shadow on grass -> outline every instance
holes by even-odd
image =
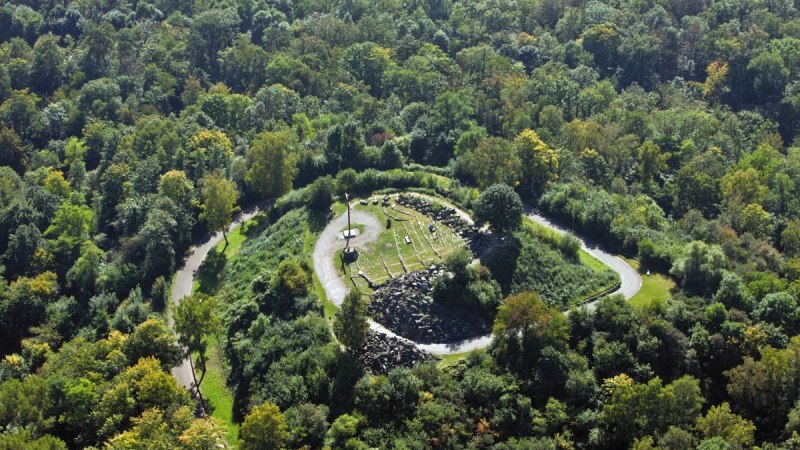
[[[315,209],[309,208],[308,212],[308,218],[309,228],[312,233],[317,233],[322,231],[327,225],[329,220],[328,219],[329,212]]]
[[[489,250],[481,256],[481,264],[489,269],[491,274],[500,285],[504,296],[509,295],[513,279],[517,266],[517,261],[521,253],[522,244],[516,236],[509,236],[502,244]]]
[[[227,258],[224,252],[224,248],[220,251],[213,247],[209,252],[206,258],[198,269],[196,278],[198,283],[198,290],[208,295],[212,295],[216,293],[220,286],[222,279],[221,275],[227,263]]]

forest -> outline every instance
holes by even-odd
[[[17,0],[0,6],[0,449],[519,449],[800,449],[800,0]],[[449,259],[446,266],[463,285],[447,294],[477,305],[493,318],[494,340],[485,349],[374,374],[357,358],[366,307],[348,296],[339,310],[325,296],[308,257],[332,207],[343,211],[344,196],[405,191],[439,195],[487,223],[508,244],[474,270]],[[519,220],[524,204],[640,269],[645,285],[630,302],[620,295],[602,297],[594,306],[561,311],[614,280],[612,274],[581,265],[576,239],[551,236]],[[219,230],[225,236],[201,266],[193,294],[177,305],[172,300],[176,274],[194,247]],[[194,363],[205,400],[184,389],[170,373],[187,358]],[[263,211],[237,229],[228,229],[237,214],[257,206]]]

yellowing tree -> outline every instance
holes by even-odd
[[[192,205],[194,185],[191,180],[189,180],[185,172],[178,170],[171,170],[161,176],[159,184],[159,194],[172,200],[178,207],[187,208]]]
[[[278,197],[291,190],[292,182],[297,172],[297,156],[291,152],[291,148],[295,141],[294,135],[288,131],[279,131],[277,132],[263,132],[256,136],[248,152],[248,157],[251,165],[245,176],[245,180],[249,187],[260,194],[263,198]]]
[[[559,167],[559,159],[556,151],[545,143],[534,130],[526,129],[519,133],[514,142],[519,160],[521,164],[521,182],[523,189],[528,190],[532,193],[539,193],[545,188],[548,183],[557,179],[557,174]]]
[[[187,147],[188,149],[188,155],[187,168],[189,171],[190,178],[195,179],[201,178],[207,170],[226,167],[234,155],[231,142],[227,135],[222,131],[203,129],[191,137]]]
[[[243,450],[275,450],[284,448],[288,437],[287,425],[284,417],[277,405],[270,403],[265,403],[256,407],[248,414],[243,423],[240,430],[240,448]]]
[[[713,61],[706,68],[707,77],[703,85],[702,93],[704,98],[711,99],[716,99],[726,91],[726,87],[725,84],[729,70],[729,66],[727,62],[719,61]]]
[[[513,148],[508,141],[497,137],[489,137],[478,142],[477,147],[463,154],[460,161],[463,170],[473,178],[482,190],[494,184],[500,183],[512,185],[519,175],[520,162]]]
[[[226,232],[232,220],[232,217],[239,194],[234,183],[215,172],[209,176],[205,178],[203,212],[200,217],[206,221],[210,231],[222,231],[227,247],[228,241]]]

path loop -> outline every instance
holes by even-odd
[[[333,256],[342,246],[341,240],[336,237],[338,233],[346,224],[346,215],[342,214],[330,222],[320,235],[313,252],[313,262],[314,270],[330,301],[339,307],[350,289],[341,275],[341,268],[337,268]],[[582,249],[617,273],[620,278],[620,287],[608,295],[621,294],[628,300],[641,289],[642,280],[638,272],[619,257],[606,252],[589,240],[576,236],[580,242]],[[447,355],[467,352],[487,347],[493,338],[491,334],[465,340],[441,343],[423,344],[407,339],[394,333],[378,323],[370,320],[370,328],[376,331],[408,342],[429,353],[440,355]],[[352,246],[362,246],[376,240],[384,228],[380,221],[374,215],[354,209],[351,213],[354,220],[365,226],[365,232],[350,241]],[[525,205],[526,218],[561,235],[566,234],[567,230],[553,223],[529,206]],[[454,209],[459,216],[471,223],[472,219],[467,213],[454,205],[440,198],[417,193],[412,194]],[[583,305],[590,309],[595,309],[598,299]]]

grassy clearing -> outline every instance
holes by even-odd
[[[670,298],[672,290],[676,287],[676,283],[668,276],[658,273],[652,273],[650,274],[641,274],[642,280],[642,286],[639,292],[629,300],[631,304],[640,307],[646,307],[655,302],[664,301]],[[630,258],[622,258],[632,267],[638,271],[640,266],[638,261]]]
[[[384,213],[381,207],[370,202],[366,206],[355,202],[351,202],[353,209],[372,214],[388,225],[382,225],[382,231],[377,239],[361,248],[358,260],[346,266],[346,277],[350,277],[357,287],[363,292],[370,293],[368,280],[377,285],[406,273],[420,270],[441,262],[456,249],[465,245],[463,240],[445,225],[435,222],[436,232],[432,234],[428,228],[431,218],[414,210],[398,205]],[[333,256],[337,262],[341,261],[341,251]],[[407,235],[411,242],[407,244],[405,240]],[[355,223],[353,227],[364,226]],[[364,276],[359,276],[360,271]],[[344,205],[341,209],[345,211]]]
[[[473,352],[466,352],[462,353],[443,355],[437,355],[441,360],[437,363],[441,367],[445,367],[453,364],[464,359],[469,356]],[[483,352],[487,350],[481,349],[479,350],[474,350],[474,352]]]

